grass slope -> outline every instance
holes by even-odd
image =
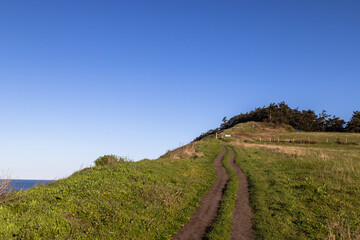
[[[228,141],[235,146],[236,154],[236,162],[247,176],[249,183],[251,206],[254,212],[254,223],[256,239],[360,239],[360,147],[357,143],[360,138],[360,134],[324,133],[300,133],[281,130],[263,132],[273,137],[277,135],[280,139],[309,139],[314,144],[291,144],[287,141],[259,141],[259,134],[263,133],[257,128],[253,135],[248,135],[238,132],[239,138],[233,137]],[[348,145],[337,140],[348,138]],[[248,139],[243,142],[244,135]],[[233,130],[233,135],[237,133]]]
[[[191,215],[201,198],[207,191],[217,177],[212,162],[221,149],[220,145],[211,141],[205,141],[197,145],[197,151],[204,151],[205,157],[193,159],[170,159],[146,160],[138,162],[126,162],[107,167],[94,167],[77,172],[70,177],[45,186],[36,187],[27,191],[16,192],[11,195],[12,200],[0,203],[0,239],[168,239],[175,233],[190,219]]]
[[[233,147],[236,153],[236,163],[246,175],[249,183],[250,203],[254,213],[253,221],[256,239],[360,239],[360,134],[336,133],[314,133],[296,132],[292,127],[250,122],[238,125],[224,132],[233,136],[222,141],[212,139],[211,135],[202,141],[166,153],[163,158],[156,160],[145,160],[138,162],[126,162],[106,167],[94,167],[77,172],[70,177],[48,185],[10,194],[11,199],[0,203],[0,239],[170,239],[190,218],[192,213],[204,194],[209,190],[216,177],[212,162],[225,142]],[[234,208],[237,185],[236,175],[228,164],[229,154],[222,160],[230,175],[218,216],[207,237],[211,239],[228,239],[231,231],[232,212]]]

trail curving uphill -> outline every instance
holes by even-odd
[[[237,198],[234,212],[233,213],[233,223],[231,231],[232,231],[232,235],[231,240],[249,240],[254,239],[253,235],[253,231],[251,222],[252,216],[252,211],[249,204],[249,198],[248,185],[246,177],[239,167],[234,162],[235,158],[235,154],[233,149],[231,147],[231,153],[230,164],[233,169],[236,173],[239,183],[239,187],[237,193]]]
[[[195,211],[192,216],[189,222],[183,226],[180,230],[172,239],[175,240],[190,240],[203,239],[205,235],[207,230],[211,227],[217,215],[218,210],[222,199],[224,189],[229,178],[225,168],[222,164],[222,159],[225,154],[226,150],[223,146],[223,151],[217,156],[213,163],[216,168],[217,178],[211,188],[206,194],[201,201],[199,207]]]

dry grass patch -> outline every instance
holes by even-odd
[[[172,158],[176,159],[185,158],[193,158],[204,157],[204,153],[200,152],[197,152],[197,148],[198,142],[194,142],[192,143],[191,143],[173,150],[169,150],[168,152],[161,156],[161,158]]]
[[[1,179],[0,182],[0,202],[3,201],[4,201],[8,198],[7,197],[11,190],[10,186],[11,182],[11,179],[9,178],[4,178],[6,179]]]
[[[289,130],[284,127],[280,125],[273,124],[267,123],[268,124],[260,123],[256,123],[251,126],[262,131],[268,132],[285,133],[289,131]]]
[[[305,148],[293,146],[272,145],[268,144],[249,143],[243,142],[239,140],[237,140],[230,143],[234,146],[239,146],[249,148],[256,148],[268,150],[274,153],[285,155],[285,156],[294,158],[298,158],[310,156],[317,156],[318,159],[325,161],[327,161],[335,157],[330,153],[325,150],[321,149],[311,148]]]
[[[330,159],[330,156],[327,154],[321,151],[319,154],[319,158],[323,160],[325,160],[325,161]]]
[[[351,231],[351,229],[349,225],[344,223],[335,222],[331,224],[328,224],[329,235],[328,236],[328,240],[345,240],[349,239],[360,240],[360,228],[358,232],[356,233]]]
[[[232,134],[233,137],[238,138],[245,140],[251,140],[268,141],[274,141],[276,140],[274,136],[270,133],[252,133],[240,132],[236,132]]]
[[[300,157],[308,155],[308,150],[303,148],[294,147],[286,146],[273,145],[265,144],[256,144],[237,141],[230,143],[234,146],[240,146],[248,148],[257,148],[269,150],[272,152],[281,154],[292,157]]]

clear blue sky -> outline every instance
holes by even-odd
[[[125,155],[135,160],[146,158],[156,158],[168,150],[190,141],[208,129],[218,127],[223,117],[229,117],[274,102],[284,101],[292,107],[315,110],[318,114],[323,109],[348,121],[354,110],[360,110],[360,1],[299,0],[269,1],[135,1],[45,0],[21,1],[5,0],[0,2],[0,170],[11,173],[12,178],[55,179],[68,176],[82,166],[90,166],[99,155],[110,154]]]

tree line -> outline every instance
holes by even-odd
[[[324,109],[320,114],[316,114],[313,110],[299,110],[298,108],[292,109],[284,102],[282,102],[277,104],[273,103],[266,107],[260,107],[248,112],[237,115],[228,120],[224,117],[219,128],[209,130],[208,132],[202,134],[193,141],[201,140],[204,137],[226,129],[230,128],[239,123],[243,123],[251,121],[272,123],[277,124],[286,124],[291,126],[297,130],[302,131],[325,132],[355,132],[360,133],[360,111],[354,111],[351,119],[347,122],[340,118],[329,114]]]

